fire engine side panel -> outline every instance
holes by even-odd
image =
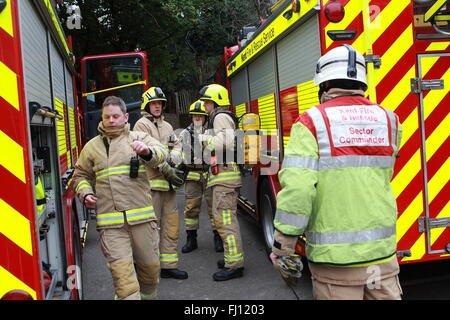
[[[47,38],[46,29],[31,1],[20,1],[20,20],[21,26],[23,62],[25,81],[25,87],[27,106],[29,102],[37,102],[42,106],[52,107],[50,84],[49,65],[49,60],[47,46]]]
[[[29,149],[29,133],[27,123],[27,107],[24,97],[24,90],[21,45],[21,28],[18,10],[19,1],[7,1],[6,6],[0,13],[0,107],[3,113],[0,122],[0,144],[3,150],[0,154],[0,175],[2,183],[0,185],[0,214],[2,221],[0,225],[0,245],[2,252],[0,256],[0,297],[8,291],[18,289],[26,291],[35,299],[42,298],[41,278],[35,219],[35,209],[33,191],[33,182],[30,163],[31,155]]]
[[[285,148],[290,138],[290,131],[294,122],[301,113],[313,106],[319,104],[317,90],[314,86],[313,81],[316,63],[321,54],[320,49],[319,27],[318,16],[314,14],[312,17],[283,39],[277,43],[277,52],[278,76],[280,87],[280,102],[282,126],[283,142]]]

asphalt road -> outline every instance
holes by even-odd
[[[188,272],[190,277],[186,280],[161,279],[158,294],[159,300],[279,300],[309,300],[313,299],[309,270],[305,269],[302,277],[294,288],[289,288],[273,268],[265,252],[262,236],[257,226],[245,214],[240,214],[239,218],[245,256],[245,264],[244,277],[223,282],[217,282],[212,279],[212,274],[217,271],[216,261],[222,258],[222,253],[215,253],[213,246],[213,235],[205,209],[204,203],[200,219],[200,229],[198,233],[199,249],[187,254],[180,253],[185,241],[184,220],[183,210],[184,204],[184,195],[181,189],[177,195],[177,202],[180,214],[179,268]],[[440,261],[401,266],[400,281],[403,288],[403,300],[450,300],[450,260]],[[106,266],[104,258],[100,248],[98,233],[95,229],[95,221],[91,220],[89,228],[83,255],[83,288],[85,300],[111,300],[115,296],[110,273]]]
[[[239,218],[245,257],[244,277],[223,282],[217,282],[212,279],[212,274],[218,270],[216,264],[219,259],[223,258],[223,253],[215,253],[213,245],[213,235],[206,209],[206,202],[203,203],[198,234],[198,240],[199,248],[190,253],[185,254],[181,253],[181,247],[185,244],[186,237],[184,226],[184,195],[181,189],[177,195],[177,202],[180,214],[179,268],[188,272],[189,278],[185,280],[161,279],[158,291],[158,299],[163,300],[299,300],[312,299],[311,284],[307,272],[294,289],[289,288],[282,279],[279,274],[272,266],[265,251],[262,237],[256,225],[247,217],[240,213]],[[99,235],[95,228],[95,221],[91,220],[89,225],[87,237],[83,255],[83,286],[85,300],[111,300],[114,296],[114,291],[111,276],[100,248]]]

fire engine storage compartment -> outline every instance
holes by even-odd
[[[230,76],[230,86],[232,105],[235,109],[238,116],[246,112],[254,112],[260,114],[262,139],[261,148],[261,161],[272,164],[273,169],[267,171],[268,174],[276,175],[282,160],[283,150],[290,138],[290,130],[294,122],[300,114],[310,107],[318,103],[317,91],[314,87],[313,81],[316,61],[321,55],[318,15],[314,13],[297,22],[281,36],[277,38],[236,72]],[[270,190],[261,190],[271,185],[263,180],[269,178],[261,171],[257,189],[254,176],[250,174],[243,178],[243,185],[241,189],[239,198],[243,208],[253,208],[249,212],[254,214],[259,195],[260,201],[260,206],[267,207],[263,199],[276,199],[276,195]],[[263,230],[266,246],[270,246],[273,241],[273,221],[275,206],[274,202],[271,206],[273,213],[260,207],[258,219]],[[230,61],[246,48],[242,47]],[[270,17],[266,25],[271,23]]]
[[[69,172],[74,163],[72,146],[76,146],[73,86],[71,74],[60,52],[55,44],[55,40],[42,19],[37,8],[32,1],[19,1],[19,11],[25,92],[25,97],[30,124],[31,149],[35,160],[43,160],[43,170],[40,175],[45,189],[46,199],[45,207],[37,219],[36,225],[39,230],[39,257],[42,263],[41,268],[45,270],[43,266],[47,265],[50,270],[52,279],[51,284],[45,295],[46,299],[59,298],[66,298],[71,295],[66,286],[68,276],[66,272],[68,267],[66,252],[65,233],[64,229],[67,224],[65,211],[66,189],[62,177]],[[57,114],[63,119],[58,119],[52,116],[40,116],[35,113],[40,108],[45,109],[51,114]],[[79,217],[83,217],[83,207],[78,203],[79,213]],[[63,153],[67,161],[63,167],[61,159]],[[74,126],[67,127],[69,123]]]

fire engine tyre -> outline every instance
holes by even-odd
[[[273,242],[274,228],[273,220],[275,215],[276,206],[273,193],[268,179],[264,179],[261,184],[260,188],[259,209],[259,221],[263,234],[265,245],[266,251],[270,254]]]
[[[75,214],[72,217],[72,232],[73,252],[74,258],[75,270],[71,269],[76,273],[72,273],[71,276],[75,276],[74,275],[82,277],[82,266],[81,247],[80,234],[77,226],[79,225]],[[77,279],[76,284],[77,284],[74,290],[77,294],[79,301],[84,299],[83,287],[83,283],[82,279]]]

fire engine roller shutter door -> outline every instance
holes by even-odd
[[[57,120],[56,123],[58,147],[60,167],[60,172],[62,176],[68,169],[72,167],[72,159],[70,149],[69,120],[68,108],[66,106],[66,93],[64,67],[65,68],[64,62],[58,50],[51,37],[49,37],[50,42],[49,46],[51,61],[52,81],[53,89],[54,109],[64,118],[61,120]]]
[[[275,93],[275,85],[273,67],[273,57],[272,50],[269,49],[248,66],[249,75],[250,93],[250,97],[252,101],[266,95]]]
[[[280,91],[292,87],[308,81],[313,80],[316,62],[320,56],[320,45],[318,19],[315,15],[283,39],[277,43],[277,57]]]
[[[230,82],[232,95],[232,100],[231,102],[234,107],[249,102],[248,81],[247,76],[246,67],[239,72],[231,78]]]
[[[26,106],[32,101],[37,102],[42,106],[46,106],[51,107],[52,105],[50,90],[50,82],[46,34],[46,30],[44,25],[33,6],[32,1],[20,1],[19,6],[21,37],[24,76],[26,99]]]

